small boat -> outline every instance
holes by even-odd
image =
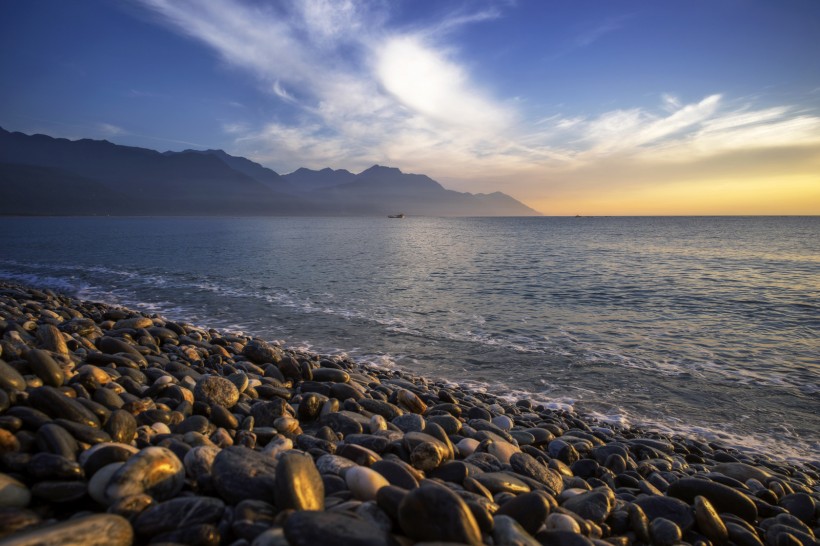
[[[394,215],[388,215],[388,218],[401,219],[405,218],[405,215],[402,213]]]

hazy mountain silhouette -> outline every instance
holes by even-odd
[[[7,132],[0,127],[0,214],[221,215],[376,215],[396,214],[450,216],[490,216],[539,215],[536,211],[500,192],[476,195],[448,190],[425,175],[406,174],[395,168],[374,166],[358,174],[328,168],[317,171],[302,168],[285,176],[243,157],[232,156],[220,150],[164,152],[87,139],[73,141],[47,136]]]
[[[349,182],[354,179],[356,175],[344,169],[334,170],[329,168],[325,168],[317,171],[305,168],[300,168],[293,172],[282,176],[293,190],[304,192],[311,191],[319,188],[323,188],[343,184]]]

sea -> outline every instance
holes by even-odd
[[[517,400],[526,397],[555,409],[565,409],[609,423],[694,436],[749,452],[795,461],[820,459],[820,217],[708,217],[348,218],[0,217],[0,278],[57,290],[82,298],[124,305],[177,320],[244,333],[325,354],[345,354],[358,361],[404,370]]]

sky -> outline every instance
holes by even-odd
[[[820,214],[820,0],[290,0],[4,0],[0,7],[0,125],[7,130],[72,138],[92,138],[162,150],[217,148],[252,159],[283,174],[300,167],[363,170],[376,163],[428,175],[454,190],[475,192],[503,191],[547,215]]]

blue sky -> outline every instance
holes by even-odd
[[[284,174],[300,166],[346,168],[355,172],[377,163],[428,174],[450,187],[465,191],[502,190],[547,213],[820,213],[820,2],[815,0],[561,1],[370,1],[154,0],[110,1],[19,0],[0,3],[0,127],[72,138],[105,138],[114,142],[157,149],[218,148],[254,159]]]

